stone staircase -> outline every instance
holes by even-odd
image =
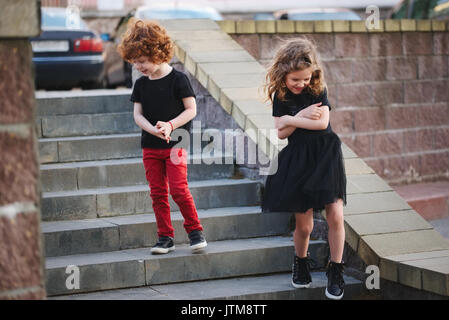
[[[233,155],[206,156],[191,148],[191,159],[203,159],[189,164],[189,183],[209,245],[203,252],[192,254],[188,247],[186,234],[182,226],[183,220],[176,204],[171,200],[173,225],[176,231],[176,251],[166,255],[151,255],[150,248],[156,241],[156,224],[141,159],[140,134],[133,121],[129,90],[100,90],[91,92],[37,93],[39,138],[42,190],[42,227],[45,246],[47,295],[59,299],[323,299],[326,280],[323,270],[328,258],[328,244],[321,240],[310,241],[311,256],[317,263],[317,270],[313,275],[314,285],[308,290],[294,289],[290,284],[290,272],[294,249],[289,230],[290,215],[286,213],[262,214],[260,209],[261,181],[238,177],[234,173]],[[67,289],[66,282],[70,274],[68,266],[78,266],[80,273],[80,289]],[[364,287],[360,281],[347,277],[346,299],[357,297]],[[207,165],[205,161],[221,163]]]

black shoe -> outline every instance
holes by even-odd
[[[194,230],[188,234],[188,238],[190,239],[190,249],[194,252],[202,249],[207,246],[207,243],[203,235],[202,231],[198,230]]]
[[[292,270],[293,274],[292,275],[292,283],[293,287],[298,288],[309,288],[312,281],[310,270],[311,260],[308,253],[307,256],[303,258],[300,258],[295,255]]]
[[[345,283],[343,278],[344,268],[344,263],[337,263],[330,261],[328,267],[326,274],[328,278],[328,282],[325,294],[327,298],[335,300],[339,300],[343,297],[344,293],[344,289]]]
[[[175,249],[175,246],[172,238],[168,236],[161,236],[158,241],[151,249],[151,253],[154,254],[165,254]]]

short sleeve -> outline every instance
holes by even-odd
[[[273,100],[273,109],[272,116],[275,117],[280,117],[288,114],[288,110],[284,102],[277,98],[277,93],[275,93]]]
[[[327,88],[325,88],[323,92],[324,93],[321,93],[317,100],[317,102],[322,102],[322,105],[327,105],[329,108],[330,111],[332,108],[328,100],[327,92]]]
[[[141,81],[138,81],[141,79],[138,79],[135,83],[133,89],[130,99],[131,102],[139,102],[139,104],[142,100],[141,99],[141,84],[140,86]]]
[[[196,97],[196,96],[193,90],[190,82],[186,75],[182,73],[179,74],[181,75],[177,78],[176,85],[176,94],[177,98],[182,99],[188,97]]]

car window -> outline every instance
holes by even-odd
[[[350,12],[328,12],[330,13],[322,12],[308,12],[306,13],[297,13],[289,14],[288,16],[289,20],[361,20],[360,15],[359,17],[356,13]]]
[[[76,23],[70,23],[66,14],[66,9],[58,10],[47,10],[43,9],[41,17],[42,28],[43,30],[54,29],[73,29],[84,30],[88,29],[87,24],[81,18],[79,21],[79,25]]]

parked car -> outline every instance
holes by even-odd
[[[105,44],[106,59],[105,64],[105,79],[108,87],[113,87],[121,85],[128,87],[132,87],[132,66],[121,58],[117,51],[117,48],[121,38],[127,27],[128,21],[133,17],[144,20],[184,19],[203,19],[222,20],[222,16],[213,8],[178,4],[179,5],[167,4],[158,4],[160,5],[142,6],[129,12],[127,15],[120,20],[112,34],[104,35],[105,39],[109,40]]]
[[[280,10],[274,13],[275,18],[278,20],[362,20],[362,18],[355,12],[349,9],[343,8],[300,8],[296,9]]]
[[[39,36],[30,39],[33,52],[33,56],[32,60],[35,66],[35,79],[37,88],[70,88],[74,86],[81,86],[87,88],[103,87],[104,82],[104,67],[103,44],[101,38],[93,31],[89,29],[87,25],[82,19],[78,19],[76,24],[68,20],[67,10],[63,8],[42,7],[41,10],[41,24],[42,32]]]

